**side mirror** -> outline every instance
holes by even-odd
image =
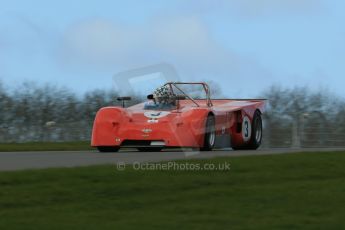
[[[154,98],[153,94],[149,94],[148,96],[147,94],[147,99],[151,100],[155,99]]]
[[[120,101],[127,101],[131,100],[131,97],[118,97],[117,100]]]
[[[131,97],[118,97],[117,100],[122,102],[122,107],[125,108],[125,101],[130,101],[131,99]]]

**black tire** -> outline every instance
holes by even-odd
[[[216,139],[215,120],[214,116],[210,115],[207,118],[205,130],[204,144],[203,147],[200,148],[200,151],[210,151],[214,148]]]
[[[254,114],[253,120],[251,126],[252,124],[252,130],[251,137],[249,141],[249,142],[244,145],[240,146],[233,146],[232,148],[235,150],[255,150],[259,148],[261,144],[262,140],[262,132],[263,134],[262,127],[262,119],[261,114],[259,110],[256,110]]]
[[[140,152],[159,152],[164,148],[160,147],[141,147],[137,148]]]
[[[107,146],[98,146],[97,148],[99,152],[118,152],[120,148],[119,147]]]

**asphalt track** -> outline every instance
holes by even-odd
[[[123,150],[117,153],[100,153],[96,151],[53,151],[31,152],[0,152],[0,171],[9,171],[31,169],[56,168],[59,167],[70,167],[96,165],[111,164],[115,165],[119,163],[124,164],[131,164],[137,162],[152,162],[167,161],[183,159],[204,159],[218,157],[231,157],[238,156],[261,155],[266,155],[281,154],[303,152],[337,151],[344,151],[344,148],[331,149],[327,148],[323,149],[264,149],[253,151],[242,151],[222,150],[218,150],[207,152],[198,152],[175,150],[177,151],[149,152],[143,152]]]

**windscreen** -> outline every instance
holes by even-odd
[[[206,99],[206,93],[204,88],[202,84],[172,84],[172,89],[175,95],[187,95],[193,99]]]

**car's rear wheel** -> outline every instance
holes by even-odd
[[[211,151],[214,147],[216,139],[215,121],[215,120],[214,116],[208,116],[207,118],[205,130],[204,144],[202,148],[199,149],[202,151]]]
[[[109,146],[98,146],[97,148],[99,152],[118,152],[120,148],[119,147]]]
[[[141,147],[137,148],[140,152],[159,152],[164,148],[160,147]]]
[[[235,150],[255,150],[260,147],[262,140],[263,129],[262,128],[262,119],[261,114],[259,110],[256,110],[254,114],[253,120],[251,125],[252,129],[250,141],[240,146],[233,146],[231,147]]]

